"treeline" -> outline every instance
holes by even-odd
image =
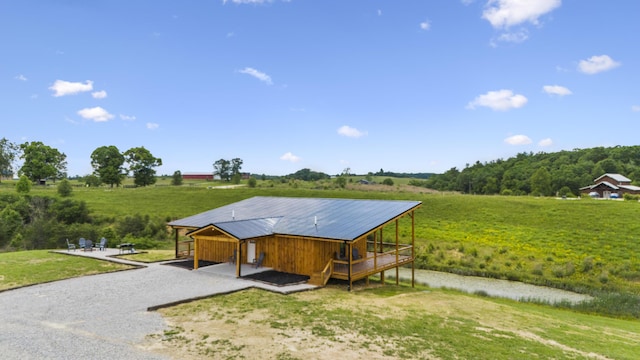
[[[640,185],[640,146],[616,146],[614,147],[598,147],[587,149],[577,149],[552,153],[520,153],[506,160],[501,159],[483,163],[477,162],[460,170],[454,167],[442,174],[435,175],[424,181],[414,180],[411,184],[437,190],[479,194],[528,195],[528,194],[548,196],[553,195],[578,195],[580,188],[592,184],[594,179],[606,173],[619,173],[631,179],[633,185]]]
[[[75,243],[81,237],[95,241],[103,237],[108,238],[108,246],[113,246],[123,241],[136,243],[136,248],[150,248],[156,246],[160,242],[168,239],[168,233],[166,229],[166,219],[156,218],[134,214],[117,219],[97,219],[92,217],[85,202],[66,198],[9,194],[0,194],[0,247],[0,251],[62,248],[66,247],[66,238]]]

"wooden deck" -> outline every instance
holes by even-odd
[[[349,265],[347,261],[337,260],[333,260],[333,272],[331,276],[333,278],[345,280],[349,280],[349,274],[351,274],[351,280],[355,281],[383,271],[395,268],[404,265],[413,261],[411,256],[398,254],[395,251],[381,254],[379,253],[368,252],[364,259],[354,260],[351,267],[351,271],[349,273]]]

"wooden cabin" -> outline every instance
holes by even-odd
[[[193,257],[195,270],[200,260],[219,262],[235,262],[236,276],[241,277],[241,264],[253,264],[262,255],[262,266],[283,272],[309,276],[312,284],[325,285],[330,278],[347,280],[351,289],[353,282],[378,273],[384,281],[384,271],[410,264],[413,268],[415,235],[414,211],[423,203],[416,201],[363,200],[311,198],[265,197],[258,196],[168,223],[176,232],[176,256]],[[190,240],[180,241],[180,235],[187,235]]]

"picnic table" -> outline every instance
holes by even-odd
[[[134,253],[135,251],[134,244],[132,243],[121,243],[121,244],[117,246],[119,248],[120,252],[121,255],[123,252],[128,250],[130,253]]]

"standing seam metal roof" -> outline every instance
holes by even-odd
[[[393,219],[421,205],[421,201],[337,199],[315,198],[266,197],[258,196],[227,205],[182,219],[170,222],[169,226],[198,229],[212,225],[239,239],[245,239],[273,234],[289,235],[344,240],[354,240]]]

